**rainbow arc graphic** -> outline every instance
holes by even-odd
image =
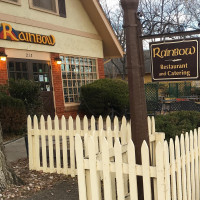
[[[18,32],[13,29],[9,24],[5,24],[4,23],[0,24],[2,25],[0,28],[0,39],[8,40],[12,40],[14,41],[18,40]]]

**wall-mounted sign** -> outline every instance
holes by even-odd
[[[11,25],[5,23],[1,23],[0,30],[0,39],[7,40],[22,42],[25,42],[37,44],[49,45],[54,46],[55,44],[55,37],[52,35],[44,35],[32,33],[28,32],[18,31],[14,29],[13,29]]]
[[[191,80],[195,80],[199,78],[199,40],[197,39],[189,39],[191,40],[172,41],[152,43],[150,45],[151,54],[152,80],[155,81],[166,81]]]

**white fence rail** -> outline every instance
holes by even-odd
[[[181,135],[180,140],[177,136],[174,143],[171,139],[169,145],[166,140],[163,144],[159,142],[156,146],[156,159],[155,166],[150,164],[149,153],[149,149],[145,141],[143,143],[141,149],[142,161],[141,165],[136,164],[135,155],[135,148],[133,143],[130,139],[126,148],[117,138],[112,152],[110,148],[108,139],[102,138],[102,152],[97,155],[95,139],[93,136],[89,136],[88,141],[88,156],[85,156],[85,154],[82,141],[79,135],[76,135],[76,150],[78,174],[79,192],[79,200],[100,200],[104,198],[106,200],[118,199],[123,200],[125,199],[138,200],[137,182],[137,176],[142,176],[144,186],[143,190],[144,194],[144,200],[151,200],[152,198],[151,177],[154,181],[154,189],[155,195],[154,199],[163,200],[196,200],[200,198],[200,129],[198,129],[184,135]]]
[[[96,153],[101,152],[102,150],[102,142],[104,137],[107,138],[110,149],[113,148],[116,138],[120,138],[121,143],[126,145],[131,136],[131,130],[130,125],[124,116],[120,122],[116,116],[112,124],[109,116],[104,122],[102,116],[97,119],[94,118],[88,119],[85,116],[82,121],[78,116],[74,121],[71,116],[68,120],[63,116],[61,120],[59,120],[57,115],[53,121],[49,115],[46,122],[42,115],[39,120],[35,115],[33,119],[29,116],[27,120],[28,133],[29,159],[29,167],[31,170],[35,170],[52,173],[55,172],[73,176],[77,174],[76,166],[75,151],[75,135],[79,134],[84,144],[84,151],[87,155],[88,147],[88,140],[85,138],[89,135],[93,135],[95,139],[96,145]],[[154,124],[154,120],[149,120],[149,132],[155,131]],[[152,144],[155,140],[155,136],[151,136]]]

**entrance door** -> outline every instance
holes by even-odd
[[[43,110],[42,112],[45,117],[47,117],[47,115],[51,115],[51,117],[54,117],[55,113],[53,97],[53,91],[51,79],[51,67],[49,62],[45,61],[32,60],[18,59],[8,59],[8,66],[9,78],[11,78],[15,79],[15,80],[24,78],[25,79],[29,80],[33,80],[36,82],[40,83],[41,94],[42,100]]]

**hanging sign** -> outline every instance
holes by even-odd
[[[167,81],[190,80],[194,80],[199,79],[199,40],[197,39],[192,39],[188,40],[172,41],[152,43],[150,44],[151,58],[151,64],[152,80],[155,81]]]
[[[0,30],[0,39],[7,40],[15,41],[20,42],[25,42],[37,44],[47,45],[54,46],[55,44],[55,37],[52,35],[44,35],[32,33],[28,32],[18,31],[12,28],[12,26],[6,23],[1,23]]]

